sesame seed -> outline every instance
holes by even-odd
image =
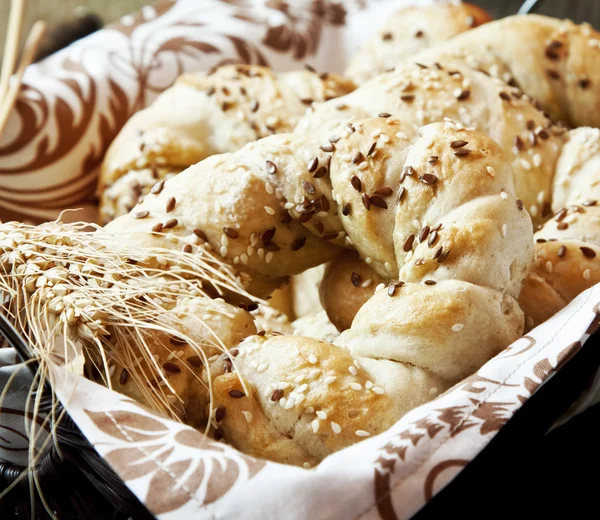
[[[240,413],[242,413],[247,423],[249,423],[252,421],[253,417],[253,416],[252,412],[248,411],[243,411]]]
[[[505,200],[509,199],[508,198],[508,194],[506,192],[502,191],[500,193],[501,198]]]
[[[340,425],[332,421],[330,424],[331,426],[332,431],[336,434],[338,434],[340,433],[342,429]]]
[[[164,369],[166,372],[175,373],[180,373],[181,369],[175,364],[173,363],[167,362],[162,365]]]
[[[356,367],[353,365],[351,365],[348,369],[351,374],[356,376],[358,372]]]
[[[448,257],[450,253],[450,250],[447,250],[441,254],[437,259],[437,262],[440,264],[444,262]]]
[[[522,151],[524,148],[524,143],[521,137],[517,135],[514,140],[515,147],[516,147],[518,151]]]
[[[321,420],[327,420],[328,416],[326,412],[324,411],[316,411],[316,413],[317,417]]]
[[[149,216],[149,211],[147,210],[142,210],[138,211],[133,214],[133,218],[137,219],[141,219],[145,218]]]
[[[318,432],[320,427],[320,423],[319,419],[316,419],[311,422],[311,425],[313,433],[317,433]]]
[[[317,357],[313,354],[310,354],[308,358],[308,361],[312,364],[316,364],[318,360],[317,361]]]
[[[302,181],[303,187],[306,192],[310,195],[315,194],[316,190],[315,185],[308,181]]]
[[[168,213],[174,209],[176,205],[176,198],[174,197],[170,197],[167,202],[166,207],[166,212]]]
[[[464,327],[464,325],[460,323],[457,323],[452,326],[452,331],[457,332],[461,331]]]
[[[290,398],[290,399],[287,400],[284,408],[287,410],[293,408],[295,405],[295,399]]]
[[[305,244],[307,239],[304,235],[304,237],[299,237],[294,240],[291,244],[291,246],[290,246],[293,251],[297,251],[303,247]]]
[[[329,385],[334,382],[337,378],[336,376],[329,376],[325,378],[324,379],[324,383],[327,385]]]
[[[590,269],[586,269],[585,271],[584,269],[583,276],[584,280],[589,280],[591,276]]]
[[[165,181],[164,180],[160,180],[162,181],[159,181],[152,187],[150,191],[151,193],[156,195],[160,193],[163,190]]]
[[[383,395],[385,392],[384,388],[376,387],[375,386],[370,390],[374,393],[379,395]]]
[[[361,199],[365,208],[368,210],[370,210],[371,202],[369,195],[365,193],[363,193]]]
[[[383,198],[381,196],[377,195],[371,195],[370,198],[370,202],[373,206],[378,207],[383,209],[387,209],[388,208],[387,204]]]
[[[406,192],[406,188],[405,187],[401,187],[398,193],[397,200],[396,198],[396,203],[399,204],[402,200],[403,199]]]
[[[438,180],[438,176],[431,174],[423,174],[419,179],[421,182],[427,185],[431,185],[435,184]]]
[[[358,430],[355,432],[356,436],[361,437],[367,437],[370,435],[369,432],[368,432],[364,430]]]
[[[239,237],[239,233],[233,228],[225,226],[224,228],[223,226],[223,231],[227,237],[231,238],[232,239],[236,239]]]
[[[275,210],[269,206],[265,206],[264,209],[267,214],[271,215],[275,215]]]
[[[201,358],[197,355],[193,355],[187,358],[186,357],[186,362],[195,367],[199,367],[203,365]]]
[[[525,159],[520,159],[520,163],[522,167],[526,170],[530,170],[531,168],[531,164]]]
[[[579,248],[585,257],[590,259],[596,257],[596,252],[592,249],[589,247],[583,246]]]
[[[328,170],[327,169],[325,166],[321,166],[313,173],[312,177],[315,178],[320,178],[324,177],[327,173]]]
[[[287,399],[285,397],[281,397],[283,398],[280,398],[279,403],[280,407],[285,408],[286,408],[287,403]]]
[[[505,224],[503,224],[501,228],[501,231],[502,237],[506,237],[507,235],[507,225]]]
[[[309,371],[308,377],[312,379],[316,378],[321,372],[321,369],[315,368]]]
[[[335,146],[331,143],[328,143],[321,146],[320,149],[325,152],[332,152],[335,150]]]
[[[548,273],[552,273],[553,268],[553,264],[549,261],[547,261],[545,265],[546,270]]]
[[[428,246],[431,247],[434,245],[438,236],[438,232],[437,231],[433,231],[429,234],[428,241]]]
[[[368,168],[368,163],[365,161],[364,161],[358,165],[358,169],[360,170],[364,170]]]
[[[215,421],[218,423],[225,417],[226,413],[226,409],[224,407],[220,407],[215,410]]]

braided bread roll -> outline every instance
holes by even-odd
[[[179,77],[173,86],[161,94],[152,105],[131,117],[109,148],[102,165],[99,189],[101,196],[100,210],[101,220],[105,223],[122,214],[127,213],[156,182],[174,175],[210,155],[238,150],[245,144],[274,133],[290,132],[312,103],[328,100],[347,93],[355,88],[353,82],[332,74],[320,74],[307,70],[278,74],[265,67],[244,65],[222,66],[208,76],[197,74],[185,74]]]
[[[560,151],[564,143],[566,129],[556,124],[535,106],[534,102],[517,88],[508,86],[502,81],[454,62],[441,62],[431,66],[412,63],[401,64],[395,70],[372,79],[350,94],[316,107],[315,111],[301,120],[297,128],[298,132],[332,134],[335,125],[353,116],[359,118],[377,115],[381,113],[393,113],[403,124],[399,134],[410,140],[419,126],[449,118],[471,128],[482,131],[497,141],[504,150],[512,165],[515,190],[536,223],[543,223],[550,215],[552,184]],[[468,147],[460,147],[457,142],[456,154],[467,153]],[[435,168],[436,155],[432,152],[429,159]],[[495,175],[494,170],[490,168],[489,175]]]
[[[208,418],[218,435],[247,453],[282,462],[313,465],[331,452],[390,427],[403,413],[450,387],[521,335],[524,317],[515,299],[532,258],[532,223],[515,196],[510,165],[499,146],[490,138],[452,123],[438,123],[414,131],[395,118],[382,117],[346,122],[335,128],[335,138],[326,143],[306,134],[275,135],[247,145],[237,152],[208,158],[166,182],[159,193],[148,195],[130,214],[120,217],[106,227],[119,239],[145,245],[178,248],[200,230],[208,242],[186,248],[191,253],[208,243],[233,265],[246,271],[242,279],[251,290],[263,290],[272,281],[332,258],[348,235],[362,258],[367,257],[392,281],[388,289],[379,291],[361,308],[351,328],[331,344],[313,338],[267,334],[248,337],[234,351],[231,371],[210,370],[214,415]],[[456,141],[468,141],[469,154],[456,154]],[[360,174],[363,181],[360,194],[353,179]],[[364,158],[359,162],[351,160],[359,151]],[[433,153],[438,158],[434,165],[429,162]]]
[[[559,162],[554,184],[554,198],[553,202],[554,218],[548,221],[535,235],[535,261],[525,281],[519,301],[527,317],[527,329],[532,328],[542,323],[562,309],[583,291],[600,282],[600,268],[597,257],[600,253],[600,177],[600,129],[580,128],[570,132]]]
[[[440,2],[430,5],[415,7],[406,7],[399,10],[390,17],[370,40],[366,42],[352,58],[345,74],[359,84],[393,67],[423,50],[452,38],[457,35],[490,21],[490,15],[482,9],[470,3],[447,3]]]
[[[600,98],[597,93],[600,82],[600,71],[596,65],[600,55],[600,33],[593,30],[589,24],[577,25],[569,21],[538,15],[519,15],[492,22],[481,27],[463,33],[450,40],[411,57],[415,61],[427,64],[457,61],[518,86],[528,95],[537,100],[552,117],[573,126],[600,126]]]

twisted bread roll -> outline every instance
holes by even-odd
[[[600,126],[600,99],[598,92],[600,73],[596,64],[600,56],[600,35],[587,24],[577,25],[569,21],[537,15],[526,15],[509,17],[463,33],[450,40],[416,55],[411,59],[426,64],[443,63],[457,60],[467,65],[519,86],[525,93],[538,101],[544,109],[556,119],[574,126]]]
[[[504,82],[460,64],[450,61],[430,66],[413,63],[400,64],[393,72],[383,74],[367,82],[351,94],[321,105],[299,122],[297,131],[333,135],[333,126],[353,116],[359,118],[390,112],[403,123],[390,136],[411,140],[417,128],[425,124],[450,118],[464,125],[484,132],[500,144],[512,164],[514,185],[518,195],[536,223],[541,223],[549,216],[553,178],[560,150],[564,142],[565,129],[555,124],[526,96],[516,88],[507,86]],[[457,155],[468,153],[469,147],[457,141],[455,151]],[[436,154],[432,151],[428,159],[432,169],[436,169]],[[494,167],[490,165],[489,176],[495,175]]]
[[[339,125],[328,144],[304,134],[270,136],[230,154],[208,158],[166,182],[161,192],[149,195],[128,215],[119,218],[106,226],[118,239],[137,244],[178,248],[189,239],[187,251],[210,244],[225,259],[246,273],[242,279],[252,291],[264,291],[273,281],[333,258],[347,233],[361,257],[370,257],[372,264],[387,279],[393,279],[388,288],[377,293],[362,307],[351,328],[333,344],[310,338],[263,334],[245,339],[231,356],[232,371],[224,371],[216,365],[210,369],[215,413],[209,419],[216,433],[247,453],[293,464],[314,464],[333,451],[388,428],[405,412],[451,386],[522,334],[523,315],[515,299],[532,256],[532,226],[529,216],[515,196],[511,169],[500,147],[490,138],[452,123],[438,123],[414,131],[386,115]],[[457,141],[467,141],[469,153],[455,153]],[[202,246],[192,245],[190,237],[201,235],[208,240]]]
[[[323,101],[348,93],[354,89],[353,82],[332,74],[320,74],[307,70],[278,74],[265,67],[241,65],[219,67],[212,75],[186,74],[178,78],[174,85],[159,96],[151,106],[135,114],[126,124],[108,150],[102,166],[99,189],[102,196],[100,207],[102,221],[107,222],[120,215],[128,212],[157,181],[167,178],[213,154],[235,151],[245,144],[274,133],[289,132],[312,103]]]
[[[535,262],[526,279],[519,301],[527,317],[527,327],[532,328],[542,323],[563,308],[584,290],[600,282],[600,268],[597,257],[600,253],[600,208],[597,204],[600,199],[600,129],[580,128],[569,132],[569,138],[562,152],[555,179],[553,208],[555,212],[554,218],[546,223],[535,235]]]
[[[163,380],[157,377],[156,367],[168,377],[168,387],[162,395],[164,408],[189,424],[198,427],[206,424],[206,410],[209,405],[210,397],[206,367],[210,366],[208,358],[217,358],[221,351],[213,347],[217,340],[225,350],[231,349],[245,338],[258,332],[251,315],[247,312],[221,301],[198,298],[189,298],[178,301],[173,309],[165,313],[165,323],[181,332],[181,337],[175,338],[162,331],[156,331],[149,346],[149,351],[135,349],[143,355],[136,364],[122,356],[131,355],[132,350],[114,350],[111,354],[115,368],[111,370],[111,384],[113,389],[128,396],[149,407],[157,404],[149,398],[153,387],[157,387]],[[201,351],[193,350],[187,339],[202,347]],[[227,357],[219,359],[221,369],[229,364]],[[135,344],[135,332],[127,342]],[[124,368],[135,366],[135,374]]]
[[[432,5],[402,8],[392,15],[369,41],[368,40],[353,57],[345,74],[359,84],[395,66],[404,60],[413,56],[422,50],[448,40],[457,35],[492,20],[489,14],[477,6],[466,3],[455,4],[445,3],[437,3]]]

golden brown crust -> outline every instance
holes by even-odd
[[[361,260],[355,251],[349,251],[327,264],[319,289],[321,301],[328,317],[339,331],[349,329],[356,314],[363,305],[372,297],[376,287],[385,281],[374,270]]]

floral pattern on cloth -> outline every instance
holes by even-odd
[[[17,220],[32,223],[55,219],[64,208],[80,208],[84,210],[66,213],[64,220],[92,221],[96,220],[96,190],[98,167],[109,144],[133,113],[147,106],[183,72],[208,71],[226,63],[246,63],[268,65],[279,71],[295,70],[308,63],[320,70],[341,72],[348,56],[373,32],[387,14],[403,5],[430,3],[434,0],[161,0],[78,42],[27,69],[21,91],[7,127],[0,138],[0,221]]]
[[[87,438],[146,506],[159,520],[244,518],[250,520],[324,518],[378,519],[393,520],[411,517],[475,458],[519,408],[575,354],[600,324],[600,289],[599,285],[583,293],[554,317],[514,343],[470,376],[434,400],[409,412],[388,431],[331,455],[315,468],[305,469],[254,459],[225,444],[211,441],[194,429],[154,414],[124,396],[86,380],[67,377],[56,366],[53,386],[72,417]]]

